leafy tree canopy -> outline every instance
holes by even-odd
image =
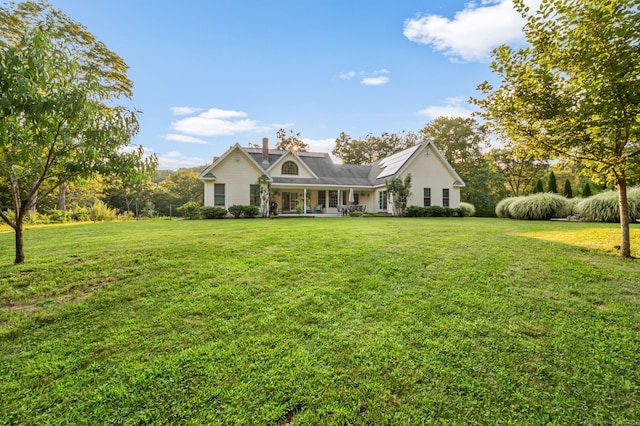
[[[491,67],[501,78],[501,85],[495,89],[488,81],[478,86],[485,98],[472,100],[483,109],[481,113],[495,132],[516,144],[524,145],[530,150],[570,160],[592,172],[594,179],[602,175],[614,182],[618,191],[621,226],[620,256],[630,257],[629,222],[627,195],[627,175],[635,170],[640,152],[640,57],[638,49],[640,45],[640,8],[637,0],[604,1],[600,0],[542,0],[538,12],[531,12],[525,5],[523,0],[514,0],[517,9],[527,21],[524,30],[529,47],[516,50],[503,46],[495,50]]]
[[[288,135],[284,129],[279,129],[277,133],[277,137],[279,141],[275,146],[276,149],[281,150],[289,150],[301,152],[304,152],[308,150],[308,144],[302,141],[299,132],[295,133],[291,129]]]
[[[132,82],[126,76],[127,66],[115,53],[111,52],[80,25],[75,23],[45,2],[32,0],[0,8],[0,112],[0,175],[9,183],[14,213],[13,218],[0,211],[0,217],[16,230],[16,263],[24,263],[22,225],[26,214],[35,205],[38,196],[45,196],[66,183],[96,175],[148,173],[157,163],[155,157],[143,159],[143,148],[125,149],[139,129],[136,112],[115,103],[118,97],[131,95]]]
[[[368,134],[364,137],[360,139],[353,139],[347,134],[342,132],[336,140],[335,148],[331,153],[341,159],[344,164],[353,164],[364,165],[372,163],[402,150],[420,143],[420,137],[414,133],[409,132],[391,133],[384,132],[379,136]]]

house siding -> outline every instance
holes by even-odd
[[[272,177],[300,178],[302,179],[307,178],[314,178],[314,176],[308,171],[307,167],[299,158],[289,152],[288,154],[279,160],[273,169],[272,168],[269,172]],[[295,163],[298,167],[298,175],[294,175],[282,174],[282,167],[287,161],[291,161]]]
[[[237,148],[236,152],[232,152],[220,163],[216,166],[215,171],[216,181],[205,181],[205,196],[204,205],[209,206],[214,206],[214,184],[225,184],[225,209],[232,205],[250,205],[250,185],[257,183],[258,177],[262,174],[250,160]]]
[[[419,206],[423,206],[423,188],[431,188],[431,205],[438,206],[443,206],[442,189],[449,188],[449,207],[456,208],[460,206],[460,188],[452,186],[456,178],[442,162],[438,158],[435,154],[428,145],[400,176],[403,180],[409,172],[412,176],[412,186],[411,188],[412,196],[408,199],[407,206],[415,205]]]

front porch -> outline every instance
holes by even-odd
[[[372,212],[381,211],[386,211],[386,192],[384,192],[385,202],[381,205],[377,195],[380,191],[358,188],[334,188],[320,189],[288,187],[272,187],[269,202],[269,210],[271,214],[274,210],[279,215],[309,215],[334,217],[338,215],[342,215],[344,211],[355,210]]]

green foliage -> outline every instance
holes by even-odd
[[[201,217],[205,219],[220,219],[225,218],[228,212],[225,208],[221,207],[204,206],[200,208]]]
[[[571,185],[571,181],[570,183],[569,179],[566,179],[564,185],[563,195],[567,198],[569,199],[573,198],[573,191]]]
[[[291,129],[289,134],[282,128],[278,130],[276,135],[279,140],[275,145],[275,149],[285,151],[289,150],[297,152],[304,152],[308,150],[308,144],[303,141],[300,136],[299,132],[295,133]]]
[[[178,214],[183,217],[189,219],[196,219],[200,218],[201,206],[196,202],[190,201],[177,208]]]
[[[592,196],[592,192],[591,187],[588,181],[584,184],[582,191],[582,197],[585,198]]]
[[[577,213],[587,220],[599,222],[620,222],[618,202],[618,195],[616,191],[606,191],[586,198],[580,201],[575,208]],[[634,221],[640,218],[640,187],[631,188],[627,191],[629,211],[629,220]]]
[[[509,197],[502,200],[497,204],[495,213],[498,218],[511,218],[509,210],[510,205],[515,202],[519,200],[524,198],[524,196],[520,196],[518,197]]]
[[[509,218],[525,220],[546,220],[559,217],[565,217],[571,213],[571,208],[566,198],[558,194],[548,193],[532,194],[525,197],[520,197],[509,204]]]
[[[238,218],[242,215],[244,208],[244,206],[240,205],[233,205],[228,208],[228,212],[236,218]]]
[[[463,208],[452,208],[436,206],[423,207],[421,206],[409,206],[406,211],[406,216],[409,217],[465,217],[467,210]]]
[[[91,208],[90,215],[92,221],[111,221],[116,219],[117,215],[116,210],[107,206],[103,201],[97,200]]]
[[[500,87],[494,88],[487,80],[479,86],[485,98],[473,100],[482,109],[481,114],[497,135],[503,139],[540,155],[548,155],[566,160],[588,172],[594,180],[603,178],[614,183],[620,194],[625,193],[628,185],[626,175],[633,176],[638,169],[640,122],[640,79],[638,75],[640,60],[637,49],[640,20],[637,0],[619,0],[611,3],[598,0],[544,0],[537,12],[531,12],[523,0],[517,0],[513,3],[527,23],[523,29],[527,46],[516,50],[504,45],[495,50],[491,67],[499,75]],[[630,257],[629,224],[626,215],[620,214],[621,224],[620,256]],[[626,209],[624,194],[619,204],[621,212]]]
[[[548,192],[553,193],[558,193],[557,184],[555,174],[552,170],[549,175],[548,188]]]
[[[544,187],[541,179],[540,178],[536,181],[536,185],[534,186],[533,193],[535,194],[540,193],[544,193]]]
[[[132,82],[126,76],[127,67],[120,57],[109,50],[82,27],[44,1],[26,1],[0,7],[0,131],[3,140],[0,146],[0,178],[10,184],[13,208],[16,213],[14,221],[3,217],[15,230],[16,248],[15,264],[24,263],[22,224],[28,212],[36,202],[57,190],[61,185],[101,174],[133,175],[139,171],[153,169],[157,163],[155,156],[144,160],[142,147],[132,150],[123,150],[139,130],[137,112],[117,103],[119,97],[131,97]]]
[[[464,210],[464,215],[468,217],[472,217],[476,215],[476,210],[474,205],[469,203],[463,202],[460,203],[460,208]]]
[[[381,159],[418,144],[420,141],[420,137],[414,133],[408,132],[392,133],[384,132],[379,136],[368,134],[360,139],[353,139],[347,134],[342,132],[335,141],[335,147],[332,152],[333,155],[341,159],[344,164],[355,164],[364,165],[371,164]]]
[[[248,206],[244,206],[242,212],[244,217],[248,218],[252,218],[260,214],[260,209],[256,206],[250,205],[246,205]]]
[[[399,216],[404,216],[406,207],[407,200],[411,195],[411,174],[407,174],[403,182],[402,177],[393,178],[389,180],[385,180],[388,198],[390,199],[393,205],[394,213]]]
[[[151,201],[147,201],[144,206],[142,210],[142,215],[147,218],[154,218],[158,216],[158,212],[156,211],[155,206]]]
[[[508,147],[503,149],[493,149],[485,156],[492,170],[500,174],[505,179],[505,184],[513,197],[523,195],[531,188],[535,187],[535,178],[548,168],[548,164],[533,157],[525,150]],[[538,192],[545,192],[541,190]]]

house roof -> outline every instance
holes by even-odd
[[[386,180],[403,172],[407,167],[421,152],[429,146],[440,160],[447,168],[454,178],[454,186],[465,186],[463,181],[431,141],[427,141],[401,151],[369,165],[335,164],[328,153],[312,152],[298,152],[269,149],[268,154],[269,160],[268,164],[262,162],[262,148],[242,147],[237,143],[232,147],[201,173],[200,180],[216,180],[212,172],[216,165],[222,161],[235,149],[241,150],[257,168],[267,174],[278,164],[291,155],[295,156],[314,178],[303,178],[292,176],[286,176],[271,177],[273,183],[294,185],[314,186],[373,187],[384,185]]]

